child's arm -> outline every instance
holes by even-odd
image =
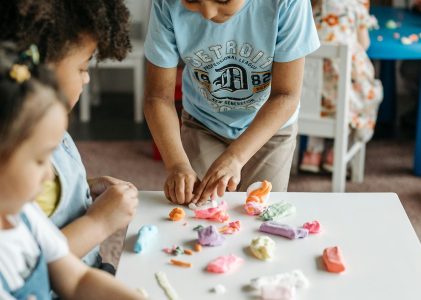
[[[259,111],[253,121],[245,132],[229,146],[223,154],[214,161],[195,193],[196,197],[193,201],[203,202],[216,193],[221,197],[227,188],[231,191],[235,190],[240,180],[240,175],[241,169],[247,162],[279,129],[291,116],[295,111],[298,105],[300,98],[304,67],[304,57],[291,62],[283,63],[273,63],[272,71],[271,94],[269,98]]]
[[[165,196],[173,202],[181,204],[190,202],[194,194],[192,194],[194,185],[198,180],[197,176],[190,163],[181,143],[180,128],[179,122],[174,102],[174,94],[176,79],[176,68],[161,68],[147,62],[147,78],[144,109],[146,118],[154,139],[159,149],[166,167],[168,175],[164,188]]]
[[[72,254],[68,254],[67,256],[49,264],[48,263],[48,268],[53,289],[62,299],[142,299],[138,293],[127,288],[110,275],[104,272],[87,267],[78,259]]]
[[[363,28],[359,28],[357,32],[357,37],[358,41],[362,47],[366,50],[369,48],[370,44],[370,39],[368,29],[365,27],[361,27]]]
[[[69,245],[71,252],[80,257],[84,256],[97,245],[103,241],[117,230],[125,227],[132,219],[136,211],[138,203],[138,191],[131,183],[119,183],[109,187],[100,195],[96,198],[93,204],[89,209],[86,214],[64,227],[62,231],[68,240]]]

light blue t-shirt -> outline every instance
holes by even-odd
[[[242,8],[226,22],[220,24],[204,19],[201,14],[189,11],[182,5],[181,0],[154,0],[152,8],[148,32],[145,44],[145,54],[148,60],[155,65],[165,68],[177,67],[180,57],[186,64],[183,74],[183,107],[192,116],[211,130],[224,137],[235,139],[245,130],[253,120],[258,111],[269,97],[271,85],[271,71],[273,62],[289,62],[303,57],[316,50],[320,45],[312,14],[310,0],[245,0]],[[297,120],[299,107],[283,126],[288,127]]]

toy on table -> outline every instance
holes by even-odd
[[[203,209],[200,207],[194,210],[194,211],[196,218],[209,220],[223,223],[227,221],[229,217],[228,213],[226,212],[228,208],[227,204],[225,201],[221,201],[221,203],[215,207],[210,207]]]
[[[200,245],[205,246],[218,246],[222,244],[225,240],[225,237],[219,233],[215,226],[211,225],[211,226],[206,227],[198,231],[198,241]]]
[[[286,224],[282,224],[274,221],[267,221],[262,223],[259,229],[259,231],[272,234],[282,236],[291,239],[303,238],[307,237],[309,232],[307,229],[299,227],[294,227]]]
[[[295,206],[285,201],[275,203],[268,206],[266,210],[259,216],[265,221],[279,220],[279,219],[292,215],[296,214],[296,210]]]
[[[400,23],[397,22],[392,19],[390,19],[386,22],[385,26],[388,30],[389,29],[393,30],[398,28],[399,26],[400,28]]]
[[[264,180],[263,182],[256,182],[251,185],[247,188],[247,198],[244,207],[248,215],[259,215],[265,210],[266,206],[266,202],[269,198],[271,189],[272,189],[272,184],[268,181]]]
[[[166,273],[162,272],[156,272],[155,275],[157,281],[160,287],[162,288],[169,300],[176,300],[180,299],[175,290],[170,283],[166,275]]]
[[[158,233],[158,228],[154,225],[144,225],[139,229],[138,233],[136,241],[135,240],[133,251],[137,253],[140,253],[144,251],[150,244],[152,240]]]
[[[240,221],[233,221],[235,222],[230,222],[229,224],[224,226],[219,229],[219,232],[223,234],[232,234],[239,231],[241,226]]]
[[[323,254],[323,260],[325,265],[328,272],[336,273],[340,273],[344,271],[345,271],[345,266],[340,249],[338,246],[334,246],[336,247],[331,247],[324,249]]]
[[[192,266],[192,264],[188,262],[181,261],[179,260],[172,259],[171,258],[170,263],[176,266],[178,266],[186,268],[191,268]]]
[[[315,220],[311,222],[305,222],[307,223],[303,224],[302,228],[304,228],[308,230],[309,234],[316,234],[320,232],[321,231],[321,227],[319,222],[316,220]]]
[[[307,288],[309,285],[309,281],[300,270],[294,270],[293,272],[287,273],[278,274],[273,276],[262,276],[251,280],[250,285],[253,289],[260,291],[261,295],[261,299],[280,299],[291,300],[295,298],[296,290],[297,289]]]
[[[212,292],[219,295],[222,295],[226,293],[226,288],[225,286],[221,284],[217,284],[216,286],[211,289]]]
[[[250,250],[255,257],[261,260],[269,260],[273,258],[274,257],[275,247],[275,243],[270,237],[266,236],[260,236],[258,237],[253,239],[250,245]]]
[[[233,271],[237,269],[244,261],[243,259],[235,255],[231,254],[232,255],[221,256],[211,262],[207,265],[207,271],[213,273],[225,273],[229,271]]]
[[[177,208],[172,209],[170,213],[169,214],[169,218],[173,221],[178,221],[184,218],[185,217],[185,213],[183,209],[181,208],[175,207]]]

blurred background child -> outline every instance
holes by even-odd
[[[339,43],[349,45],[352,57],[351,84],[348,115],[349,123],[354,138],[367,142],[373,135],[377,117],[378,108],[383,98],[383,89],[380,81],[375,79],[374,68],[366,53],[370,43],[368,29],[371,25],[372,21],[368,11],[369,2],[365,0],[345,0],[341,1],[331,0],[312,0],[313,13],[320,41],[326,43]],[[308,137],[307,149],[305,150],[299,169],[312,172],[319,172],[322,165],[325,170],[332,172],[334,159],[333,154],[332,143],[327,143],[323,138]],[[336,105],[338,78],[337,66],[335,61],[325,60],[324,65],[324,72],[322,95],[322,117],[334,116],[336,112]]]

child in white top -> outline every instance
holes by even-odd
[[[17,54],[13,45],[2,43],[0,47],[0,203],[0,299],[51,299],[49,277],[51,281],[51,287],[61,298],[78,299],[140,299],[138,294],[125,288],[106,273],[89,268],[70,252],[65,238],[31,201],[41,189],[41,183],[51,176],[50,156],[60,142],[67,127],[67,102],[60,94],[53,76],[46,68],[38,65],[39,56],[35,46],[23,53]]]

